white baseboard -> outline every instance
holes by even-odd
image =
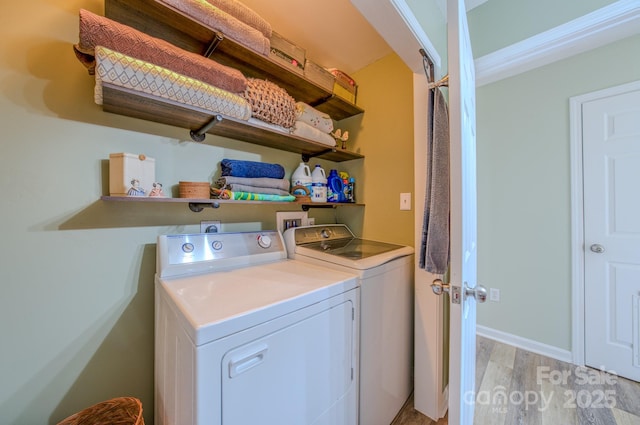
[[[571,351],[562,349],[549,345],[498,330],[477,324],[476,334],[493,340],[514,346],[521,349],[569,363],[573,363],[573,357]]]

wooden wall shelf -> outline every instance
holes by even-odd
[[[114,113],[189,129],[193,131],[197,131],[209,123],[215,117],[219,118],[216,122],[207,132],[215,135],[243,141],[263,146],[300,154],[309,158],[316,157],[336,162],[365,158],[361,154],[337,148],[332,148],[326,145],[285,133],[280,132],[239,120],[220,115],[213,115],[209,112],[185,107],[179,104],[131,90],[105,83],[103,83],[103,110]]]
[[[266,79],[275,83],[286,90],[295,100],[304,102],[329,115],[336,121],[363,113],[365,111],[352,103],[336,95],[301,75],[291,71],[272,59],[255,52],[198,23],[175,9],[153,0],[105,0],[105,14],[108,18],[137,29],[154,37],[163,39],[187,51],[203,55],[208,51],[213,41],[222,37],[210,57],[218,63],[238,69],[247,77]]]
[[[305,211],[312,208],[333,208],[355,206],[364,206],[364,204],[356,203],[318,203],[308,202],[304,203],[296,202],[249,201],[244,201],[211,199],[179,198],[145,197],[109,196],[102,196],[100,200],[108,202],[132,202],[147,203],[151,204],[158,203],[188,204],[190,209],[195,212],[199,212],[206,208],[218,208],[222,205],[280,205],[294,208],[299,207]]]

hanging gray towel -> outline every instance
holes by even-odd
[[[444,274],[447,270],[449,259],[449,209],[450,205],[449,182],[450,177],[449,164],[449,127],[448,106],[439,88],[430,89],[428,100],[427,158],[427,177],[424,215],[419,262],[419,267],[435,274]]]

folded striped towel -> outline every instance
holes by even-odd
[[[265,194],[245,192],[236,192],[226,189],[221,189],[211,188],[211,192],[214,198],[236,200],[270,201],[277,202],[292,202],[296,200],[295,196],[291,195],[282,196],[282,195]]]

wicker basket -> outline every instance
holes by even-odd
[[[58,423],[60,425],[144,425],[144,420],[142,414],[142,404],[137,398],[131,397],[120,397],[98,403],[79,412],[69,417]]]
[[[179,197],[182,198],[205,199],[210,199],[210,184],[207,182],[191,182],[179,181]]]

